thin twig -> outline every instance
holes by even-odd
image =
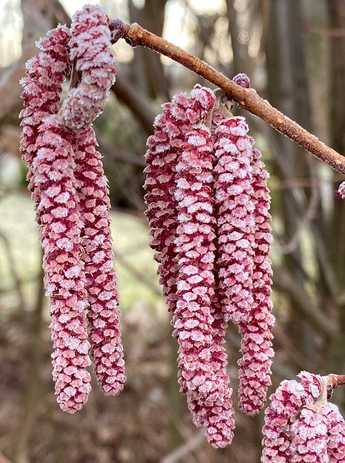
[[[297,250],[299,245],[302,232],[307,228],[316,215],[319,202],[319,198],[318,179],[316,170],[312,162],[312,158],[308,158],[310,170],[311,188],[311,196],[309,204],[306,212],[304,216],[300,222],[297,230],[291,240],[280,248],[280,252],[283,254],[289,254]]]
[[[123,78],[117,74],[116,82],[114,86],[113,84],[112,90],[115,94],[119,100],[120,100],[129,108],[140,123],[142,127],[149,136],[153,133],[153,123],[155,116],[146,98],[135,88]]]
[[[195,72],[199,75],[211,82],[225,91],[229,98],[237,102],[242,108],[247,110],[269,123],[273,127],[297,143],[315,156],[329,165],[338,172],[345,174],[345,158],[334,150],[323,143],[316,137],[276,109],[270,105],[267,101],[261,98],[254,89],[250,89],[242,88],[201,60],[183,50],[158,36],[146,30],[136,23],[129,25],[116,21],[116,28],[120,31],[116,36],[116,40],[121,37],[134,47],[139,45],[144,46],[170,58]]]
[[[309,297],[296,283],[289,273],[278,267],[274,267],[274,282],[275,286],[278,291],[284,291],[290,293],[291,297],[296,301],[295,308],[300,310],[302,314],[306,317],[315,328],[329,337],[334,336],[338,330],[337,322],[331,318],[329,318],[319,307],[312,305]]]
[[[168,455],[163,458],[159,463],[175,463],[179,461],[184,457],[195,450],[197,448],[201,446],[205,441],[205,433],[204,429],[202,429],[197,433],[187,442],[176,449]]]

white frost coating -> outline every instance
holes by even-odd
[[[209,216],[211,215],[204,213],[200,213],[196,215],[196,218],[199,222],[206,223],[204,224],[212,222],[213,216]]]
[[[286,380],[282,382],[281,385],[286,384],[286,390],[292,394],[293,395],[299,398],[303,397],[305,395],[305,391],[303,385],[294,380],[289,380],[291,381]]]
[[[212,107],[214,105],[215,99],[214,93],[210,90],[205,88],[201,88],[197,86],[190,92],[191,97],[195,100],[199,101],[202,106],[207,109]],[[210,100],[213,101],[213,105],[210,104]]]
[[[191,284],[196,284],[202,281],[203,279],[202,277],[198,275],[193,275],[195,276],[192,276],[188,278],[188,282]]]
[[[71,397],[75,395],[77,391],[76,390],[76,389],[71,386],[64,388],[64,393],[69,397]]]
[[[191,286],[185,281],[179,281],[177,285],[177,290],[180,291],[187,291],[191,289]]]
[[[106,236],[101,234],[100,235],[96,235],[94,239],[93,239],[91,243],[94,245],[99,245],[103,243],[106,238]]]
[[[188,143],[192,145],[193,146],[198,147],[202,146],[206,144],[206,140],[203,136],[199,135],[193,135],[188,137]]]
[[[195,330],[191,332],[191,336],[190,336],[194,341],[201,342],[205,340],[205,335],[200,331]]]
[[[227,138],[224,138],[220,139],[217,145],[219,145],[220,148],[224,149],[224,151],[232,155],[238,155],[239,153],[237,146]]]
[[[68,252],[72,250],[74,246],[74,244],[73,240],[66,238],[62,238],[58,240],[57,240],[56,244],[58,248],[62,249]]]
[[[99,263],[103,261],[106,256],[105,252],[104,251],[100,251],[96,253],[95,254],[93,258],[93,262],[98,264]]]
[[[237,140],[236,144],[239,150],[242,151],[249,150],[249,153],[247,154],[251,154],[252,147],[253,143],[251,141],[248,137],[242,137]]]
[[[210,213],[213,213],[213,209],[212,205],[208,202],[194,202],[193,204],[188,207],[188,213],[193,213],[197,211],[202,210],[206,211]]]
[[[115,352],[116,350],[116,345],[112,344],[113,343],[109,343],[102,346],[102,351],[110,354]]]
[[[181,272],[186,274],[189,275],[197,274],[199,270],[198,269],[198,268],[192,265],[189,265],[181,268]]]
[[[56,218],[60,218],[67,217],[69,210],[67,208],[59,207],[52,210],[51,209],[51,214]]]
[[[235,127],[230,127],[230,133],[236,136],[240,136],[242,137],[246,135],[248,131],[248,127],[242,125],[238,125]]]
[[[78,352],[81,345],[81,341],[78,338],[71,336],[63,339],[65,346],[73,350],[78,350]]]
[[[58,317],[58,321],[63,324],[65,324],[71,319],[71,315],[68,313],[66,314],[62,314]]]
[[[65,271],[65,276],[68,278],[77,278],[79,275],[81,271],[81,267],[78,265],[76,265],[72,267]]]
[[[184,323],[184,327],[187,329],[192,329],[199,325],[199,321],[194,319],[190,319],[188,320]]]
[[[59,194],[61,190],[61,186],[59,185],[52,185],[54,186],[49,187],[45,192],[47,196],[51,197],[50,198],[54,197]]]
[[[62,204],[62,203],[66,203],[69,199],[70,197],[70,193],[66,192],[62,192],[64,193],[61,193],[57,196],[55,197],[55,201]]]
[[[188,223],[184,223],[183,225],[183,229],[184,233],[189,234],[193,234],[198,232],[199,228],[198,224]]]
[[[62,233],[66,231],[66,226],[63,224],[59,222],[55,222],[57,223],[52,223],[50,226],[53,232],[56,233]]]

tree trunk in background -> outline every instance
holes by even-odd
[[[339,327],[339,335],[333,340],[329,350],[328,361],[335,371],[344,371],[345,365],[345,351],[342,333],[344,333],[345,327],[345,303],[343,293],[345,274],[345,242],[344,238],[345,230],[345,202],[334,198],[333,214],[333,220],[329,223],[328,236],[328,244],[331,254],[331,261],[334,262],[334,269],[338,285],[341,289],[340,298],[338,299]],[[331,139],[330,144],[334,149],[343,154],[345,153],[345,40],[344,36],[336,37],[331,35],[331,87],[330,102],[331,106],[330,111],[330,135]],[[340,0],[328,0],[331,30],[345,30],[345,3]],[[341,394],[342,405],[345,406],[345,391],[339,391]],[[340,181],[333,183],[336,189]]]
[[[267,88],[269,101],[276,107],[311,131],[311,113],[302,32],[302,21],[299,0],[275,0],[271,6],[271,14],[266,45],[266,53],[268,80]],[[301,149],[290,140],[272,131],[271,136],[275,158],[274,169],[279,178],[286,181],[291,181],[296,178],[308,177],[308,166],[305,153],[301,153]],[[279,201],[283,214],[282,218],[284,225],[283,240],[288,243],[294,237],[306,212],[308,192],[301,188],[288,188],[281,191]],[[299,314],[300,310],[293,310],[292,317],[292,331],[294,338],[294,343],[299,346],[310,366],[314,366],[315,358],[314,332]],[[285,264],[289,272],[300,288],[305,289],[306,281],[306,274],[300,252],[300,245],[295,250],[284,257]],[[291,298],[292,308],[297,308],[298,301]]]
[[[159,98],[166,100],[170,100],[169,87],[161,60],[159,55],[142,47],[138,47],[134,51],[135,58],[132,63],[132,69],[131,78],[134,78],[135,83],[144,94],[154,99]],[[157,35],[162,36],[164,26],[165,10],[165,6],[168,0],[145,0],[145,6],[141,9],[136,8],[132,1],[128,1],[131,22],[137,22],[143,27]]]
[[[334,149],[343,154],[345,153],[345,49],[345,37],[331,37],[331,64],[332,68],[331,79],[331,93],[330,97],[331,107],[331,123],[330,127],[331,135],[331,145]],[[336,270],[341,282],[345,280],[345,268],[344,264],[345,248],[345,240],[343,239],[345,232],[345,201],[334,201],[334,227],[331,231],[330,235],[331,239],[330,245],[332,250],[332,259],[336,264]],[[345,30],[345,2],[341,0],[329,0],[330,22],[331,29],[341,29]]]
[[[234,75],[241,73],[245,73],[251,78],[250,62],[247,45],[240,42],[239,39],[239,30],[237,18],[237,12],[234,5],[234,0],[226,0],[227,10],[227,14],[229,26],[229,33],[231,37],[231,43],[233,54],[233,71]]]

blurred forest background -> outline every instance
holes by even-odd
[[[149,242],[142,186],[146,137],[152,132],[152,123],[162,104],[180,90],[189,91],[200,79],[190,71],[146,49],[132,49],[122,41],[114,46],[117,57],[117,80],[104,113],[96,120],[95,127],[111,188],[114,246],[121,296],[123,335],[128,381],[120,397],[105,398],[95,384],[87,405],[75,415],[64,414],[55,402],[50,359],[49,307],[42,285],[41,255],[33,205],[26,187],[26,166],[20,161],[19,144],[20,130],[18,116],[21,106],[19,79],[25,73],[25,62],[37,52],[33,42],[59,23],[69,23],[71,14],[84,4],[79,0],[0,0],[0,411],[0,462],[25,463],[175,463],[256,463],[260,459],[263,413],[254,419],[237,413],[235,440],[230,448],[215,450],[206,442],[201,431],[193,426],[184,396],[179,393],[176,377],[176,347],[159,287]],[[338,0],[105,0],[101,3],[110,17],[138,23],[208,62],[229,77],[245,71],[260,95],[339,152],[345,154],[345,1]],[[277,320],[274,330],[276,355],[273,366],[273,390],[283,378],[291,379],[302,369],[321,374],[345,374],[345,238],[345,202],[336,198],[334,192],[343,178],[259,119],[247,113],[251,135],[255,137],[271,176],[273,226],[275,241],[271,257],[274,263],[274,314]],[[229,371],[236,399],[239,338],[236,328],[229,327],[228,333]],[[345,391],[335,391],[334,399],[345,412]]]

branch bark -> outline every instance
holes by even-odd
[[[116,40],[123,38],[133,47],[140,45],[148,48],[170,58],[188,68],[225,91],[229,98],[234,100],[244,109],[254,114],[267,122],[273,127],[297,143],[318,158],[329,165],[338,172],[345,174],[345,157],[323,143],[316,137],[276,109],[271,106],[269,102],[261,98],[254,89],[246,89],[239,86],[207,64],[201,60],[183,50],[158,36],[146,30],[136,23],[130,25],[121,23],[117,20],[115,25],[119,27],[119,32],[116,36]]]

